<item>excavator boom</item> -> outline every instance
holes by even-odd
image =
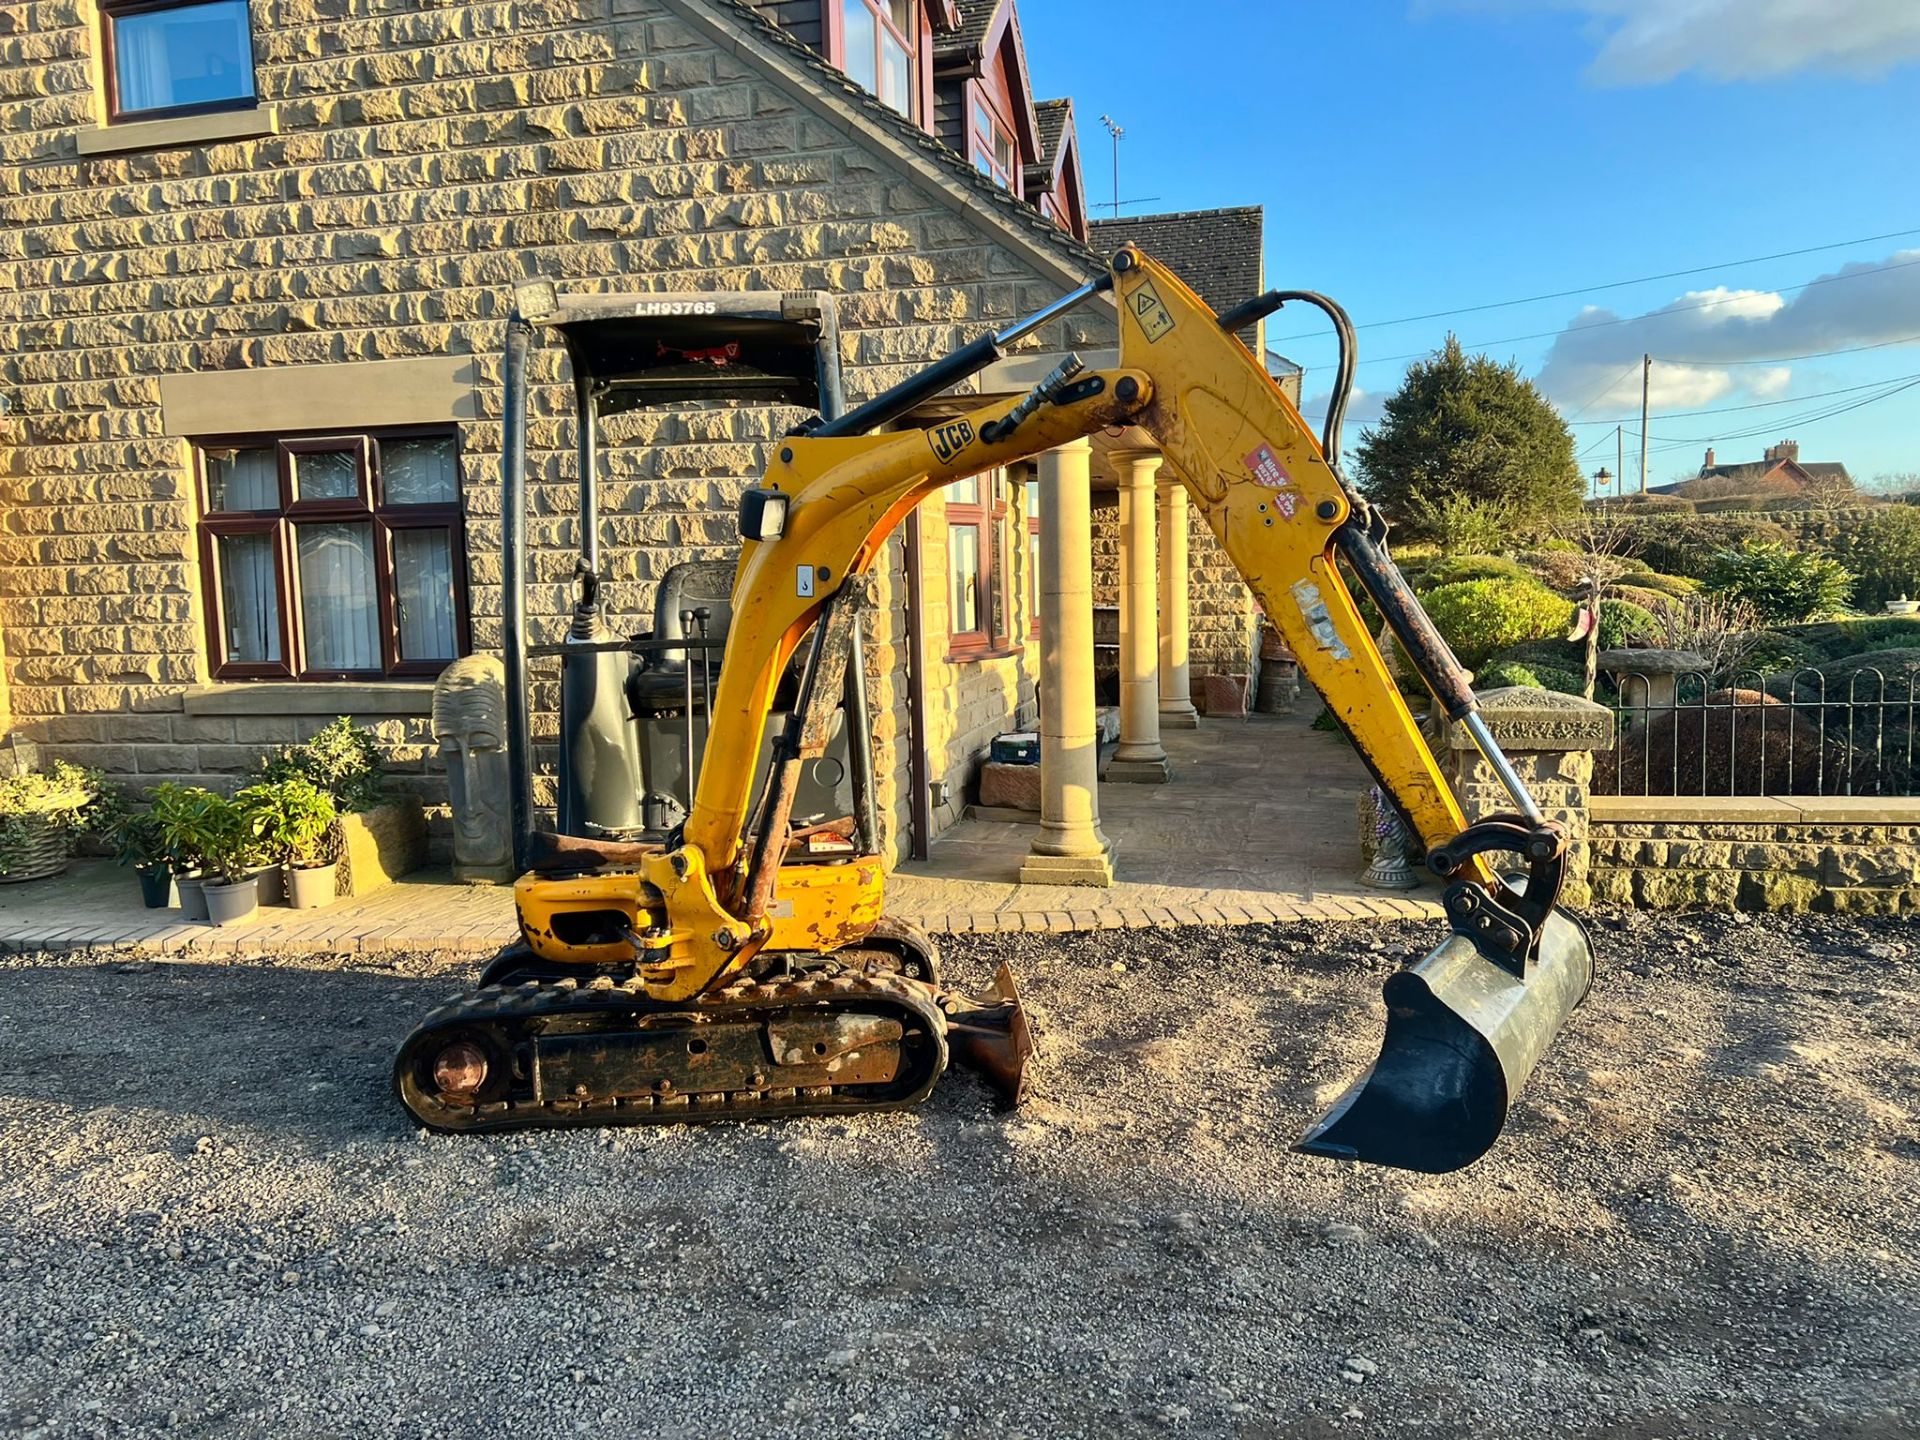
[[[1292,299],[1322,305],[1341,326],[1349,377],[1352,339],[1337,308],[1314,295],[1273,293],[1221,319],[1165,268],[1127,248],[1104,276],[1022,323],[984,338],[861,408],[778,442],[741,509],[742,551],[699,779],[682,832],[661,845],[546,844],[552,862],[517,886],[523,932],[545,972],[524,981],[540,1032],[523,1039],[498,1002],[428,1022],[403,1052],[397,1072],[403,1099],[424,1122],[458,1130],[590,1118],[668,1119],[657,1098],[686,1089],[688,1065],[665,1066],[662,1034],[709,1030],[743,1056],[781,1054],[781,985],[823,955],[869,952],[883,884],[878,865],[809,870],[790,863],[792,797],[801,763],[820,754],[880,547],[918,503],[945,485],[1111,427],[1138,426],[1155,439],[1195,506],[1449,886],[1444,899],[1455,935],[1388,985],[1389,1031],[1379,1062],[1302,1143],[1310,1152],[1425,1169],[1456,1169],[1494,1142],[1513,1096],[1592,979],[1592,952],[1579,928],[1555,909],[1567,841],[1541,814],[1479,720],[1470,682],[1386,555],[1383,525],[1341,480],[1331,425],[1324,446],[1233,331]],[[892,1056],[885,1080],[779,1085],[778,1064],[737,1063],[705,1093],[711,1113],[809,1113],[805,1100],[769,1104],[766,1093],[819,1090],[813,1110],[859,1109],[862,1083],[875,1103],[912,1103],[937,1075],[947,1029],[966,1035],[1016,1093],[1030,1040],[1010,980],[978,1002],[943,993],[917,1010],[901,997],[915,977],[877,973],[870,960],[837,1000],[806,989],[817,1023],[860,1033]],[[1096,372],[1065,365],[1017,404],[1000,400],[932,425],[869,433],[989,363],[1028,330],[1100,292],[1111,292],[1120,316],[1120,365]],[[1516,814],[1468,825],[1342,576],[1355,576],[1425,678],[1440,713],[1466,727],[1513,794]],[[806,643],[804,679],[755,808],[760,752],[778,686]],[[602,989],[619,986],[592,1014],[538,986],[565,984],[569,965]],[[526,1075],[525,1093],[471,1079],[476,1072]],[[592,1056],[627,1079],[628,1092],[599,1086]],[[1524,881],[1501,879],[1492,860],[1503,853],[1527,868]],[[613,933],[571,925],[582,914],[614,915]],[[554,1080],[563,1078],[581,1107],[556,1112]],[[554,1030],[591,1037],[557,1050]],[[640,1105],[632,1077],[651,1077]]]

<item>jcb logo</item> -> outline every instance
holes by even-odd
[[[944,463],[949,461],[972,443],[976,437],[971,422],[963,419],[932,427],[929,432],[930,444],[938,460]]]

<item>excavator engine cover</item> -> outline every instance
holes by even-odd
[[[1379,1059],[1294,1148],[1305,1153],[1433,1173],[1459,1170],[1485,1154],[1500,1134],[1510,1107],[1548,1046],[1591,987],[1594,974],[1593,950],[1581,925],[1557,910],[1549,913],[1523,979],[1482,953],[1466,935],[1453,934],[1419,963],[1391,976],[1383,989],[1389,1019]]]

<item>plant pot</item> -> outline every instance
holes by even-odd
[[[172,870],[165,862],[136,867],[144,906],[149,909],[167,908],[171,898],[172,884]]]
[[[288,867],[286,871],[288,902],[296,910],[318,908],[328,904],[336,897],[336,863],[329,864],[313,867]]]
[[[257,890],[253,879],[249,877],[229,884],[204,884],[204,894],[209,917],[215,926],[224,926],[242,923],[254,917],[258,909]]]
[[[16,835],[0,848],[0,882],[13,883],[45,878],[62,873],[66,868],[72,852],[72,833],[36,814],[21,814],[13,817]]]
[[[174,877],[175,888],[178,894],[182,920],[194,923],[208,923],[210,918],[204,891],[203,877],[197,872],[178,874]]]
[[[287,903],[287,891],[285,877],[285,866],[277,863],[255,869],[250,875],[256,886],[257,904],[264,906],[279,906]]]

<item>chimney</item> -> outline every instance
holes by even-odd
[[[1715,450],[1710,447],[1706,450],[1703,469],[1710,469],[1714,467],[1715,463]]]
[[[1764,459],[1769,462],[1799,462],[1799,447],[1797,441],[1789,439],[1767,448]]]

